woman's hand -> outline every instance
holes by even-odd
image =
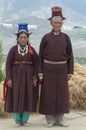
[[[7,86],[10,87],[12,87],[13,83],[12,85],[12,80],[8,80],[7,82]]]
[[[37,79],[34,79],[33,81],[33,85],[36,86],[37,86]]]

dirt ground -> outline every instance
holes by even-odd
[[[44,115],[38,114],[31,114],[29,121],[31,124],[31,126],[29,127],[22,126],[20,127],[16,127],[15,124],[14,120],[11,118],[1,118],[0,121],[0,130],[12,130],[16,129],[21,130],[28,130],[26,129],[35,130],[46,130],[50,129],[55,130],[64,130],[62,129],[67,130],[86,130],[86,111],[77,110],[77,111],[74,110],[72,111],[68,114],[65,115],[65,119],[66,123],[70,126],[68,127],[64,127],[64,128],[59,126],[55,126],[50,128],[45,126],[44,123],[45,125],[45,119]]]

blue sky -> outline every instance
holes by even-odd
[[[86,18],[86,0],[8,0],[10,1],[6,0],[0,0],[0,22],[2,22],[6,20],[6,19],[10,19],[12,18],[13,20],[14,16],[16,18],[21,17],[21,13],[23,18],[23,15],[24,17],[23,12],[25,12],[25,14],[27,17],[30,16],[30,15],[32,12],[36,13],[34,12],[38,11],[40,12],[43,7],[45,7],[49,9],[50,12],[51,10],[50,8],[53,6],[61,6],[63,8],[63,12],[67,12],[69,13],[68,17],[72,15],[70,14],[72,13],[68,12],[68,9],[70,9],[76,12],[78,12]],[[46,11],[44,12],[43,10],[44,15],[48,14],[47,13]],[[46,17],[47,19],[47,16]]]

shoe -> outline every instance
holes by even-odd
[[[27,127],[31,126],[31,124],[27,122],[23,122],[25,123],[22,123],[22,125]]]
[[[53,127],[54,125],[55,124],[47,123],[44,125],[47,127]]]
[[[22,124],[23,123],[17,122],[16,123],[16,127],[20,127]]]
[[[68,127],[68,125],[63,123],[60,123],[56,125],[63,127]]]

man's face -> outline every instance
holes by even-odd
[[[51,22],[51,25],[56,33],[61,29],[63,23],[62,18],[58,17],[54,17],[56,18],[52,18],[50,24]]]

